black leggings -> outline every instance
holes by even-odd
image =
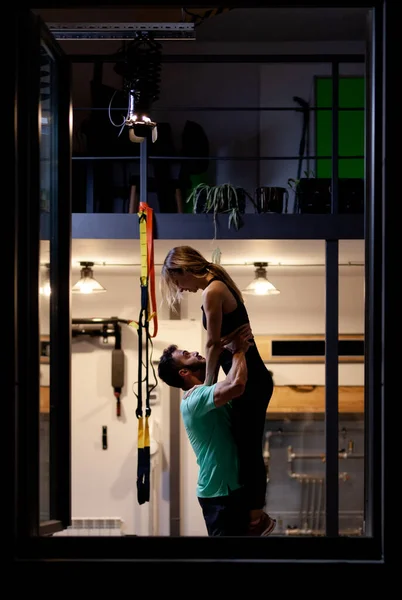
[[[263,439],[267,408],[273,392],[273,382],[269,371],[261,371],[257,374],[249,373],[248,380],[244,394],[232,401],[232,414],[233,432],[239,452],[240,480],[245,489],[245,499],[248,510],[261,509],[265,506],[266,498],[266,471],[263,456]]]

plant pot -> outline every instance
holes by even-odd
[[[339,212],[345,214],[364,214],[364,209],[365,185],[364,179],[355,178],[339,179]]]
[[[297,187],[297,192],[296,196],[298,204],[298,212],[302,213],[317,214],[329,214],[331,211],[331,187],[332,183],[331,179],[306,178],[301,179]],[[340,214],[360,214],[364,212],[364,180],[352,178],[351,179],[341,178],[338,184],[338,209]]]
[[[330,213],[331,207],[331,179],[307,178],[301,178],[297,186],[296,199],[298,208],[297,212],[311,214],[325,214]]]
[[[287,189],[282,187],[270,187],[264,186],[256,189],[256,213],[287,213],[289,193]]]

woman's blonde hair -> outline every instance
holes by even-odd
[[[226,285],[235,291],[243,303],[243,298],[239,289],[233,280],[222,266],[209,262],[196,250],[189,246],[179,246],[171,249],[167,255],[164,261],[161,272],[161,291],[164,302],[165,300],[169,307],[173,308],[175,304],[181,300],[182,295],[175,283],[175,275],[179,274],[190,273],[195,277],[204,277],[208,272],[223,281]]]

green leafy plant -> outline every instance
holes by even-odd
[[[203,183],[199,183],[191,192],[186,201],[193,203],[193,212],[197,214],[204,213],[212,213],[214,217],[214,239],[216,238],[217,232],[216,214],[225,213],[229,214],[228,223],[229,228],[233,225],[237,231],[243,226],[243,220],[241,216],[245,211],[246,198],[248,198],[254,203],[251,197],[244,188],[234,186],[228,183],[213,186]]]

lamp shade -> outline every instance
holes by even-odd
[[[39,290],[40,295],[49,297],[51,295],[50,278],[50,265],[49,263],[45,265],[46,270],[44,276],[43,274],[41,284]]]
[[[106,290],[93,276],[93,272],[92,267],[94,263],[80,263],[82,267],[81,271],[81,275],[80,279],[76,282],[72,288],[72,292],[75,293],[88,294],[106,292]]]
[[[266,270],[265,265],[268,263],[253,263],[256,268],[255,274],[255,278],[242,292],[243,294],[260,296],[267,295],[277,295],[281,292],[267,279],[266,274]]]

